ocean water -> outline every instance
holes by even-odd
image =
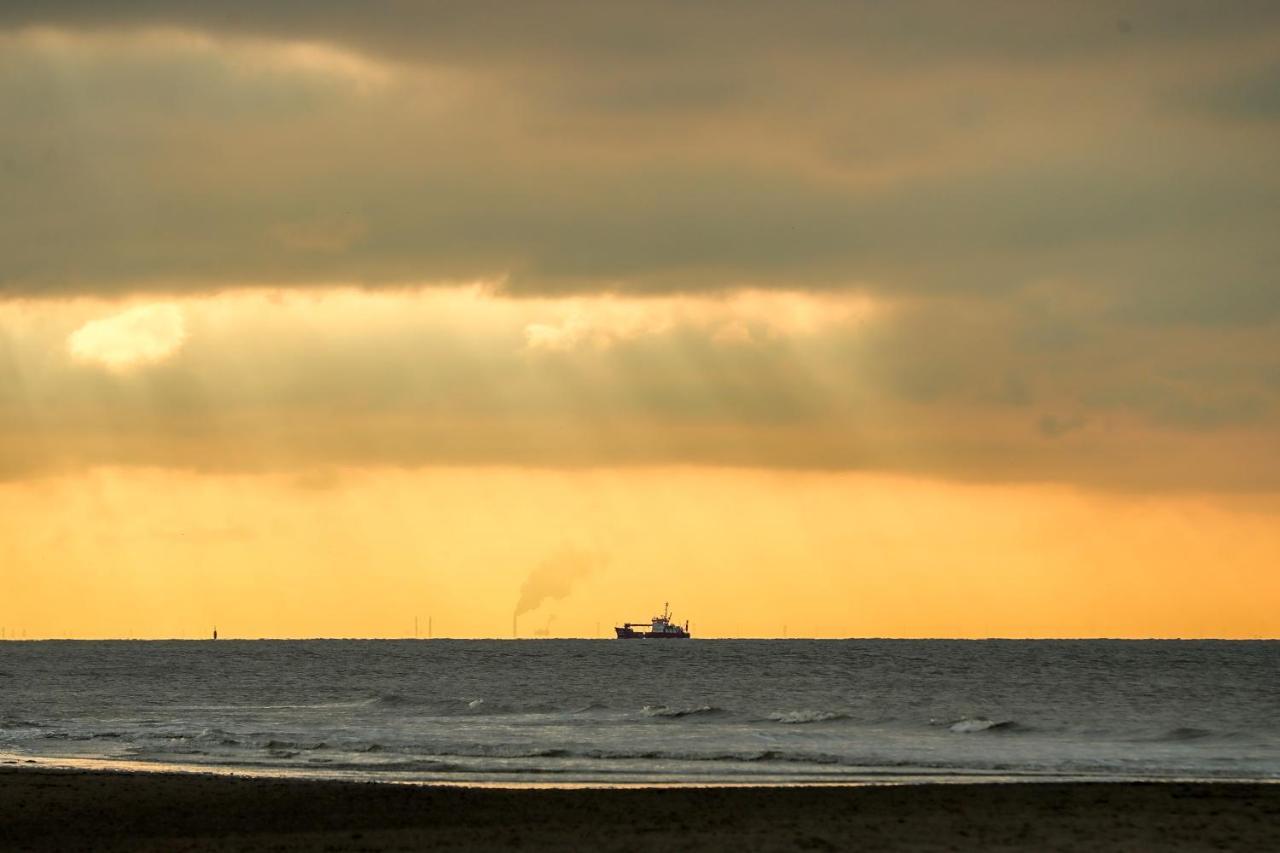
[[[0,642],[0,761],[103,761],[140,767],[181,766],[316,776],[480,783],[799,783],[971,778],[1025,779],[1145,778],[1280,779],[1280,642],[1118,641],[872,641],[740,640],[683,641],[222,641]]]

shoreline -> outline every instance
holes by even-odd
[[[833,850],[853,848],[887,850],[1135,850],[1275,849],[1280,846],[1280,784],[1239,782],[1036,782],[769,786],[520,788],[259,777],[214,773],[61,769],[22,765],[0,767],[0,848],[35,850],[393,850],[397,849],[562,851],[567,850]]]
[[[1176,784],[1199,785],[1280,785],[1280,777],[1218,777],[1193,775],[1130,776],[971,771],[871,771],[824,778],[786,777],[762,775],[757,779],[709,778],[703,781],[631,777],[558,779],[553,773],[534,779],[520,777],[540,775],[535,771],[485,774],[488,778],[456,777],[389,771],[311,768],[241,764],[213,764],[145,761],[85,756],[41,756],[0,752],[0,772],[38,770],[73,772],[225,777],[249,780],[273,780],[404,785],[426,787],[526,790],[600,790],[741,788],[825,788],[933,785]]]

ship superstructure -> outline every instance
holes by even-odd
[[[687,620],[683,627],[673,622],[669,610],[669,604],[664,604],[664,610],[661,615],[657,615],[644,622],[628,622],[614,628],[618,639],[686,639],[690,637]]]

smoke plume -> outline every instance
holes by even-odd
[[[512,618],[516,618],[539,607],[545,601],[562,599],[570,593],[574,585],[601,565],[604,559],[601,554],[575,549],[564,549],[549,556],[535,566],[523,583]]]

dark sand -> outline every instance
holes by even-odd
[[[1280,785],[1228,784],[982,784],[847,788],[713,788],[598,790],[512,790],[427,787],[175,774],[123,773],[0,768],[0,850],[452,850],[593,851],[724,850],[728,851],[917,850],[1280,850]]]

